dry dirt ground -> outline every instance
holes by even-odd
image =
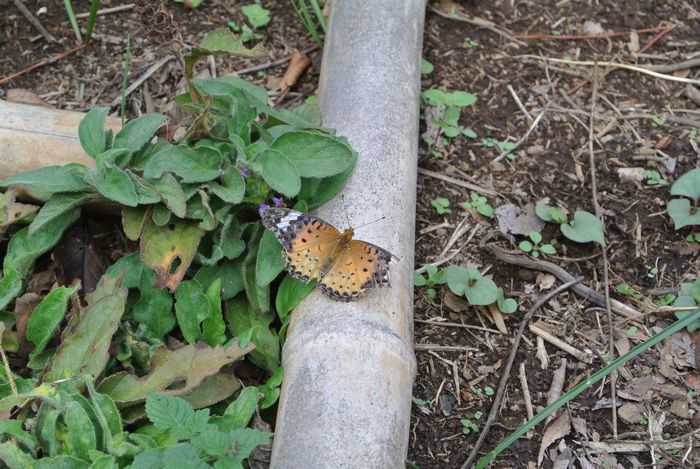
[[[661,78],[626,69],[549,61],[555,59],[649,65],[668,65],[699,57],[700,5],[690,0],[628,1],[472,1],[431,3],[426,18],[423,55],[435,68],[423,77],[423,90],[466,91],[478,97],[476,103],[462,110],[460,124],[476,133],[476,138],[459,136],[430,147],[421,139],[416,234],[416,267],[432,264],[474,267],[487,274],[519,304],[517,312],[503,316],[494,309],[468,307],[441,285],[432,300],[424,287],[416,289],[415,330],[418,363],[408,460],[421,468],[461,468],[482,431],[523,315],[536,300],[561,284],[553,275],[509,264],[496,258],[483,243],[496,243],[503,251],[516,252],[524,236],[498,237],[499,221],[460,207],[476,191],[495,209],[508,203],[524,209],[543,199],[572,213],[579,209],[595,213],[594,196],[605,219],[610,295],[640,314],[608,314],[569,289],[544,305],[529,322],[563,342],[557,346],[525,329],[496,417],[478,454],[485,454],[527,419],[529,405],[536,412],[603,366],[610,357],[611,337],[617,357],[674,321],[673,312],[659,311],[660,298],[700,275],[700,244],[683,240],[690,230],[675,231],[665,209],[670,187],[620,177],[631,167],[657,171],[669,184],[699,164],[700,105],[679,78],[698,79],[698,67],[666,72]],[[526,434],[499,457],[494,467],[535,467],[540,456],[544,467],[689,467],[700,463],[699,414],[698,333],[681,332],[623,366],[617,375],[614,423],[610,380],[606,380],[574,399],[549,422]],[[100,17],[92,45],[0,86],[0,94],[11,98],[18,88],[28,90],[57,108],[83,110],[118,99],[127,32],[133,39],[130,80],[136,79],[167,53],[146,42],[135,15],[128,11]],[[59,41],[48,45],[12,6],[0,18],[0,79],[76,46],[60,1],[24,1],[32,12],[48,7],[39,19]],[[545,242],[556,238],[556,255],[545,257],[598,292],[605,290],[605,263],[599,246],[569,242],[550,222],[542,231]],[[150,111],[173,112],[172,98],[183,89],[182,74],[174,60],[165,64],[127,98],[127,112],[132,117]],[[262,33],[272,61],[287,56],[293,46],[305,50],[314,46],[286,2],[263,0],[273,19]],[[192,44],[215,27],[243,19],[239,2],[206,1],[197,11],[172,4],[186,42]],[[316,90],[320,58],[312,51],[313,65],[282,104],[303,98]],[[202,73],[222,74],[260,64],[243,60],[219,59]],[[248,74],[255,82],[271,86],[284,74],[284,64]],[[439,215],[430,201],[447,198],[452,212]],[[634,294],[621,296],[615,287],[626,283]],[[74,2],[79,13],[87,10],[89,1]],[[592,39],[588,36],[613,32],[622,34]],[[507,141],[516,146],[509,155],[504,152]],[[105,7],[123,3],[103,1]],[[422,131],[436,131],[423,123]]]

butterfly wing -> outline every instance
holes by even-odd
[[[350,301],[360,297],[368,288],[390,286],[389,266],[392,256],[389,252],[373,244],[353,239],[342,252],[329,272],[319,282],[320,287],[324,293],[334,299],[342,301]]]
[[[299,211],[283,208],[271,208],[264,211],[262,215],[263,225],[274,233],[282,245],[286,262],[286,270],[295,278],[306,283],[319,277],[321,268],[333,253],[340,237],[340,232],[330,224],[320,219],[309,216]]]

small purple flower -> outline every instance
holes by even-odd
[[[262,218],[263,213],[267,210],[271,208],[268,204],[262,203],[259,206],[259,214]]]
[[[249,175],[249,171],[247,167],[242,167],[238,169],[240,173],[244,179],[247,179]]]
[[[284,203],[284,199],[282,198],[272,197],[272,201],[273,201],[275,207],[281,207]]]

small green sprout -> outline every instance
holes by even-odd
[[[437,296],[435,286],[445,284],[447,280],[446,277],[446,270],[440,270],[435,266],[429,263],[426,267],[427,278],[418,272],[414,272],[414,287],[426,287],[426,294],[430,300],[434,300]]]
[[[686,241],[691,242],[700,243],[700,232],[694,232],[696,233],[691,233],[685,237]]]
[[[494,395],[495,391],[494,390],[491,386],[486,386],[484,389],[484,393],[486,396],[490,396]],[[478,418],[476,419],[480,418],[480,414],[479,417],[476,417],[476,413],[474,418]]]
[[[667,186],[668,182],[664,179],[658,171],[652,170],[646,170],[645,172],[646,184],[650,186]]]
[[[633,325],[634,326],[630,326],[626,332],[626,334],[629,338],[630,337],[632,336],[638,332],[638,328],[637,327]]]
[[[663,126],[665,123],[665,119],[662,118],[657,116],[655,116],[651,118],[651,123],[652,127],[657,128]]]
[[[519,243],[519,247],[522,251],[531,255],[536,258],[541,254],[539,253],[551,255],[556,254],[556,249],[552,242],[541,245],[542,237],[541,233],[532,230],[528,235],[529,240],[524,240]]]
[[[430,89],[420,93],[425,104],[436,107],[440,106],[444,106],[444,110],[441,117],[431,119],[429,124],[437,126],[441,128],[445,137],[452,138],[462,135],[473,139],[477,137],[476,133],[471,129],[463,127],[459,124],[459,120],[461,113],[461,108],[473,105],[477,99],[475,95],[463,91],[447,92],[437,89]],[[435,142],[425,142],[431,145]]]
[[[617,284],[616,291],[620,294],[628,297],[637,298],[641,298],[641,295],[628,284],[626,283],[622,283],[618,285]]]
[[[646,271],[646,276],[651,279],[655,278],[658,274],[659,271],[658,268],[659,267],[646,265],[645,267]]]
[[[536,204],[535,211],[536,215],[541,219],[546,222],[554,222],[559,224],[563,224],[568,222],[568,210],[556,207],[550,206],[542,202]]]
[[[438,198],[431,200],[431,204],[436,210],[438,214],[442,215],[451,213],[451,209],[449,208],[450,204],[449,199],[442,197],[438,197]]]
[[[461,206],[465,208],[470,208],[475,210],[482,215],[493,219],[494,214],[494,210],[485,197],[479,196],[480,195],[473,191],[470,194],[470,201],[463,202]]]
[[[423,58],[421,60],[421,75],[428,75],[432,73],[434,69],[434,67],[432,63],[427,60]]]
[[[497,148],[499,152],[506,152],[511,153],[516,147],[516,143],[507,141],[501,141],[491,137],[487,137],[482,140],[482,145],[488,148]]]
[[[460,419],[460,421],[462,425],[462,430],[463,434],[477,433],[479,430],[478,425],[472,421],[473,420],[466,418]]]
[[[676,295],[671,293],[669,293],[659,297],[659,304],[663,306],[666,306],[672,304],[676,299]]]
[[[464,40],[464,44],[469,48],[474,48],[478,46],[478,42],[475,40],[469,37],[466,37]]]

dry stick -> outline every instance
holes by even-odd
[[[665,73],[672,73],[677,71],[684,70],[700,66],[700,57],[695,58],[676,63],[671,64],[657,65],[646,66],[645,68],[656,72]]]
[[[660,32],[656,35],[643,47],[638,52],[639,55],[645,52],[650,48],[657,42],[662,38],[673,30],[677,25],[671,25]]]
[[[532,122],[533,118],[532,116],[522,103],[514,89],[511,84],[508,84],[507,87],[508,90],[512,96],[517,105],[523,114],[524,114],[528,121]]]
[[[38,68],[48,64],[53,63],[68,56],[69,55],[84,48],[86,44],[81,44],[81,45],[58,54],[57,54],[50,58],[42,60],[20,71],[4,77],[0,79],[0,86],[16,78],[32,71]]]
[[[521,39],[536,39],[559,40],[588,40],[603,39],[618,36],[627,36],[633,31],[626,31],[622,32],[611,32],[592,35],[560,35],[538,34],[528,34],[514,35],[514,37]],[[637,33],[649,33],[658,31],[662,28],[658,27],[654,28],[632,30]]]
[[[556,289],[540,298],[529,310],[521,322],[517,333],[507,362],[501,374],[501,378],[490,412],[478,439],[464,464],[462,465],[462,469],[469,469],[478,455],[479,450],[488,435],[490,428],[495,421],[516,354],[526,326],[534,315],[536,311],[552,298],[583,280],[583,277],[579,277],[560,286]]]
[[[145,73],[143,74],[130,85],[125,91],[123,98],[125,99],[155,72],[167,63],[176,57],[171,55],[163,58],[157,62],[147,69]],[[114,99],[113,99],[109,106],[113,107],[119,105],[122,99],[122,95],[121,94]]]
[[[239,70],[234,72],[233,75],[238,76],[245,74],[252,73],[264,70],[285,64],[291,60],[292,56],[291,53],[289,56],[273,61],[258,65]],[[311,53],[318,49],[318,45],[315,45],[301,52],[306,55]]]
[[[121,12],[133,9],[134,4],[126,4],[118,6],[109,8],[99,9],[96,14],[99,16],[108,14]],[[89,17],[90,13],[86,12],[82,13],[76,15],[76,18],[80,19]]]
[[[493,162],[498,162],[514,151],[522,145],[529,137],[532,132],[537,126],[540,121],[544,115],[547,109],[542,110],[531,124],[524,136],[519,139],[516,143],[514,148],[510,150],[505,150],[494,159]]]
[[[596,217],[602,222],[602,211],[598,201],[596,173],[595,156],[593,145],[594,137],[595,112],[598,94],[598,68],[595,64],[593,71],[592,91],[588,141],[589,161],[591,172],[591,182],[592,200],[595,210]],[[614,347],[614,336],[613,323],[609,292],[609,264],[606,249],[602,246],[603,256],[604,282],[605,308],[608,316],[609,340],[609,361],[613,361],[615,352]],[[610,376],[611,394],[611,407],[613,431],[613,437],[617,440],[617,421],[616,390],[617,370],[613,370]]]
[[[528,420],[531,420],[534,416],[534,414],[531,397],[527,381],[527,377],[525,367],[525,361],[522,361],[519,368],[519,373],[521,388],[523,393],[523,397],[525,404],[527,415]]]
[[[478,351],[478,349],[474,347],[460,346],[439,345],[435,344],[414,344],[414,351],[454,351],[463,352],[474,351]]]
[[[526,47],[528,44],[518,39],[511,34],[499,28],[496,24],[486,20],[469,18],[463,15],[453,15],[447,14],[435,8],[431,4],[427,7],[435,13],[442,17],[463,22],[487,29],[505,38],[510,41]]]
[[[23,15],[48,42],[56,42],[56,40],[43,26],[39,21],[26,7],[21,0],[13,0],[14,5],[18,8]]]
[[[492,190],[473,184],[461,180],[419,167],[417,170],[418,174],[419,174],[435,178],[452,184],[461,187],[471,190],[481,194],[488,195],[495,197],[499,195],[498,193]]]

